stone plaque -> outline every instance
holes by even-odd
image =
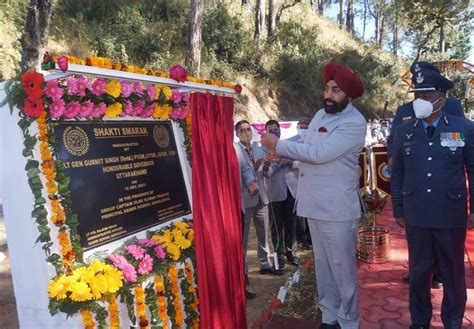
[[[65,162],[65,173],[70,179],[70,188],[72,199],[72,212],[78,215],[80,223],[78,227],[82,246],[86,250],[111,242],[156,225],[190,213],[191,211],[172,127],[170,121],[115,121],[98,123],[74,122],[58,123],[54,129],[58,152],[58,158]]]

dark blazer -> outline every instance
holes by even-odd
[[[406,122],[416,118],[414,113],[413,106],[413,100],[398,107],[396,113],[392,122],[392,127],[391,132],[387,139],[387,143],[388,155],[389,159],[393,154],[393,132],[396,127]],[[446,98],[446,102],[442,109],[443,112],[447,114],[465,118],[465,114],[460,100],[448,98]]]
[[[393,144],[394,149],[391,179],[393,210],[394,217],[404,217],[407,225],[429,228],[445,228],[466,227],[467,219],[467,206],[466,171],[470,186],[470,200],[474,200],[474,124],[466,119],[442,113],[437,127],[432,137],[428,137],[422,121],[416,119],[395,128]],[[464,146],[452,147],[442,146],[441,133],[458,132],[463,133]],[[474,202],[471,201],[471,212],[474,211]]]

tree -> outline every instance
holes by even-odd
[[[40,59],[46,48],[48,40],[50,23],[52,10],[52,5],[50,0],[30,0],[28,10],[26,22],[23,34],[20,40],[22,50],[20,66],[22,72],[37,69]]]
[[[273,42],[275,38],[276,20],[275,4],[275,0],[269,0],[268,20],[268,40],[269,42]]]
[[[203,0],[191,0],[190,7],[190,12],[188,24],[187,36],[187,40],[185,62],[185,66],[190,70],[192,74],[199,75],[201,58],[202,38],[203,7]]]
[[[258,47],[262,46],[263,42],[263,33],[265,21],[265,0],[257,0],[256,2],[255,15],[255,25],[254,40]]]
[[[338,14],[339,20],[339,28],[342,29],[343,29],[344,23],[344,0],[339,0],[339,16]]]
[[[355,34],[354,25],[354,0],[348,0],[347,2],[346,21],[346,31],[353,35]]]

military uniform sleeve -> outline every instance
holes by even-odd
[[[294,160],[298,160],[306,163],[315,164],[321,164],[330,162],[342,155],[353,150],[358,147],[362,147],[364,142],[366,130],[366,123],[361,121],[362,122],[348,122],[339,126],[327,137],[320,143],[312,145],[293,142],[285,140],[279,140],[276,149],[277,154]]]
[[[447,99],[447,103],[446,106],[449,106],[450,110],[451,110],[449,114],[463,118],[465,118],[465,113],[460,100],[454,99]]]
[[[466,143],[464,153],[465,151],[465,164],[467,176],[469,184],[470,208],[470,213],[474,213],[474,124],[469,122],[469,130],[466,134]]]
[[[401,192],[402,187],[404,179],[404,162],[402,153],[403,151],[402,146],[403,142],[402,141],[399,127],[394,129],[393,136],[393,149],[392,160],[391,183],[391,192],[393,215],[395,218],[404,217],[403,198]]]

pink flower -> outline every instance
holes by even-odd
[[[72,95],[77,95],[78,91],[77,84],[77,80],[73,79],[74,78],[70,78],[66,80],[67,86],[67,94]]]
[[[143,101],[139,101],[135,106],[134,111],[134,115],[137,116],[141,116],[145,109],[145,102]]]
[[[138,242],[143,245],[147,247],[154,247],[156,244],[157,243],[153,240],[149,239],[139,239]]]
[[[151,101],[155,100],[156,96],[157,95],[156,90],[154,85],[148,84],[146,87],[147,93],[150,101]]]
[[[172,90],[172,94],[170,98],[171,101],[176,104],[179,104],[184,101],[184,102],[188,102],[189,101],[189,97],[188,93],[183,92],[179,92],[177,89],[173,89],[175,90]]]
[[[133,116],[135,114],[135,110],[133,105],[130,101],[126,101],[123,108],[123,112],[121,112],[127,114],[125,115]]]
[[[146,254],[138,266],[138,273],[144,275],[150,273],[153,268],[153,259],[149,256],[151,255]]]
[[[169,117],[172,119],[180,119],[182,120],[186,118],[188,111],[188,109],[184,107],[179,107],[177,108],[173,108],[170,113]]]
[[[126,98],[130,96],[132,92],[133,91],[131,86],[129,82],[124,80],[122,80],[120,81],[121,89],[121,95]]]
[[[68,58],[65,56],[60,56],[57,61],[57,63],[60,69],[64,72],[68,69]]]
[[[106,83],[103,79],[99,78],[92,83],[91,90],[92,94],[97,95],[95,96],[100,96],[105,92],[106,88]]]
[[[61,99],[55,99],[51,104],[49,107],[50,113],[52,118],[56,119],[61,117],[64,113],[65,109],[65,104],[63,100]]]
[[[137,95],[142,96],[143,96],[143,90],[142,86],[140,82],[134,82],[132,86],[133,92],[135,92]]]
[[[86,96],[86,90],[90,88],[90,85],[88,80],[84,76],[80,76],[77,80],[76,82],[77,86],[77,94],[80,96]]]
[[[136,260],[143,258],[145,251],[145,250],[137,245],[133,244],[134,245],[130,245],[125,248],[129,254],[130,253]]]
[[[108,257],[116,267],[121,268],[128,264],[127,260],[123,256],[119,255],[109,255],[109,257]]]
[[[47,96],[54,100],[58,99],[62,97],[64,93],[64,91],[63,89],[59,87],[58,82],[57,80],[51,80],[49,81],[48,81],[44,90]]]
[[[136,282],[137,280],[137,274],[134,267],[130,264],[128,263],[122,268],[121,269],[122,273],[126,282]]]
[[[91,100],[87,100],[83,102],[81,109],[80,116],[84,118],[87,117],[91,116],[91,112],[92,113],[94,109],[94,105],[92,101]]]
[[[106,105],[104,102],[100,102],[93,110],[91,114],[91,117],[95,118],[99,118],[103,116],[105,114],[106,110]]]
[[[239,84],[238,84],[234,86],[234,90],[235,90],[237,94],[241,94],[242,90],[242,86]]]
[[[161,245],[157,245],[154,249],[156,256],[159,259],[164,259],[166,258],[166,254],[163,247]]]
[[[152,105],[150,105],[146,107],[144,111],[140,114],[140,117],[144,118],[148,118],[151,117],[154,112],[154,106]]]
[[[185,82],[187,78],[187,72],[185,68],[179,65],[175,65],[171,67],[169,74],[170,78],[175,80],[179,82]]]
[[[64,116],[69,119],[74,118],[79,114],[81,110],[81,106],[79,102],[77,101],[73,101],[66,105],[65,111],[64,112]]]

